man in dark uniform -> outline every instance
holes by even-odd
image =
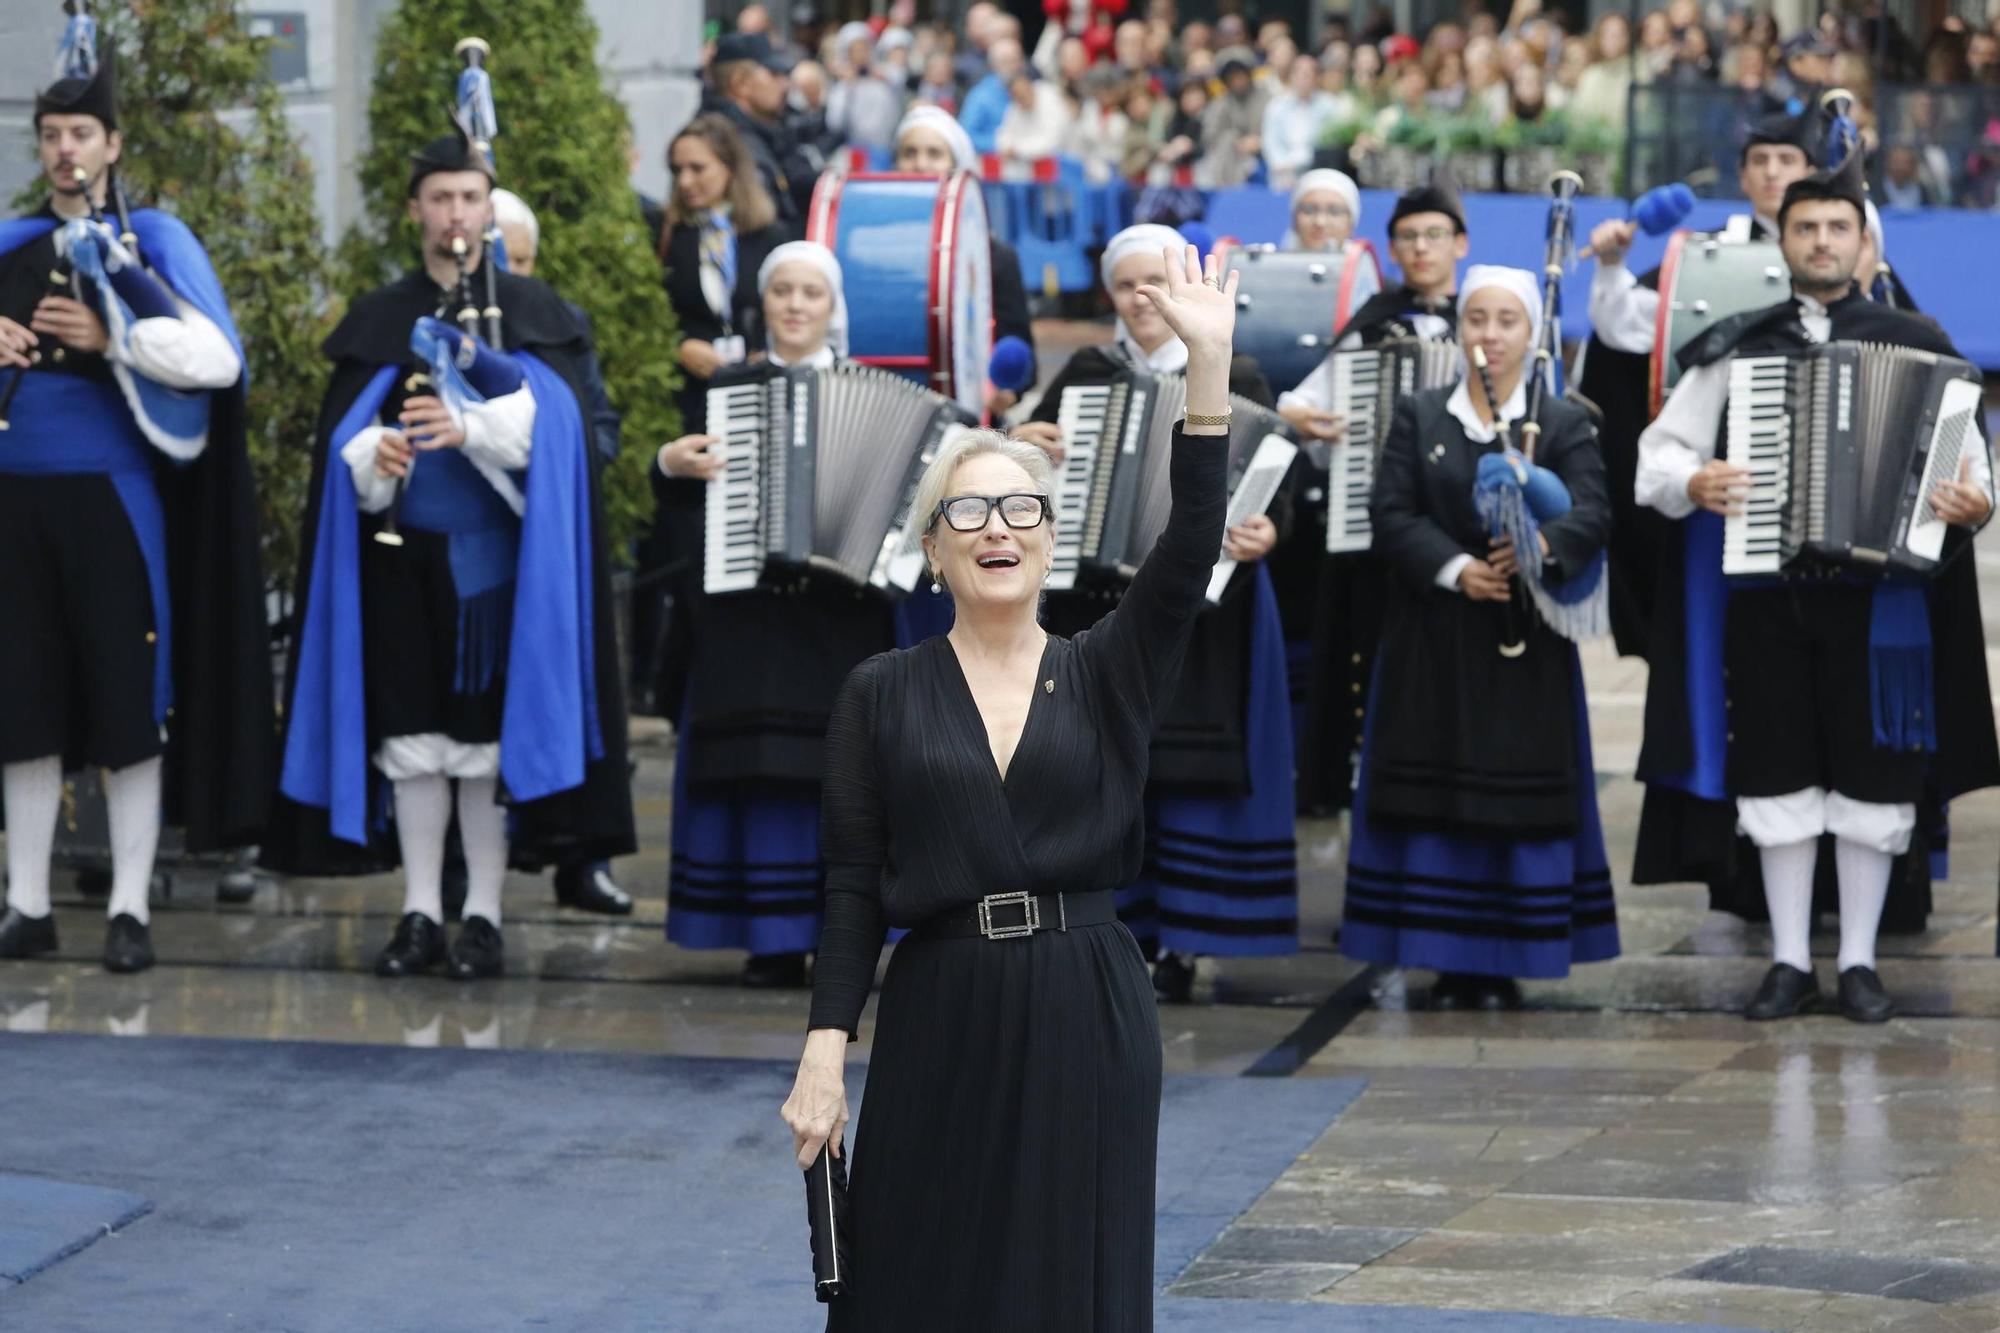
[[[784,124],[788,109],[787,76],[794,62],[773,48],[765,35],[734,33],[719,39],[709,66],[709,87],[704,93],[703,110],[715,110],[729,117],[743,136],[778,212],[779,220],[793,235],[802,235],[818,172]]]
[[[1613,219],[1594,228],[1589,242],[1598,267],[1589,294],[1593,333],[1584,356],[1578,391],[1604,413],[1600,434],[1614,509],[1610,562],[1613,636],[1620,654],[1645,658],[1657,576],[1658,550],[1665,537],[1662,518],[1632,501],[1638,437],[1650,419],[1649,371],[1656,338],[1660,271],[1657,267],[1636,279],[1622,263],[1638,229],[1634,221]],[[1739,187],[1752,212],[1733,219],[1722,235],[1725,240],[1776,240],[1776,214],[1788,186],[1813,171],[1819,122],[1817,112],[1798,116],[1783,112],[1752,124],[1739,153]]]
[[[1858,154],[1840,171],[1809,176],[1788,186],[1775,220],[1794,292],[1778,305],[1723,320],[1679,352],[1685,373],[1640,445],[1635,497],[1679,525],[1682,580],[1662,585],[1640,777],[1715,805],[1733,799],[1734,825],[1756,845],[1773,933],[1774,962],[1745,1015],[1767,1020],[1802,1012],[1819,1000],[1808,947],[1816,863],[1822,837],[1834,838],[1840,919],[1839,1004],[1850,1020],[1879,1023],[1895,1012],[1875,970],[1875,936],[1893,887],[1892,862],[1908,850],[1928,783],[1946,798],[2000,781],[1975,578],[1964,534],[1953,534],[1937,577],[1922,584],[1801,559],[1774,582],[1722,587],[1723,518],[1739,507],[1749,474],[1719,457],[1734,357],[1789,352],[1830,341],[1886,344],[1956,355],[1934,322],[1865,299],[1853,282],[1863,243],[1865,193]],[[1929,498],[1941,520],[1968,530],[1984,523],[1994,509],[1991,464],[1981,429],[1956,480],[1944,481]]]
[[[1303,672],[1293,673],[1294,702],[1304,719],[1297,749],[1299,770],[1297,796],[1301,809],[1322,811],[1346,808],[1350,796],[1353,758],[1359,751],[1374,656],[1384,613],[1384,570],[1371,553],[1326,554],[1326,506],[1308,495],[1297,533],[1268,560],[1289,641],[1310,640]],[[1393,338],[1453,339],[1456,335],[1457,264],[1470,252],[1461,200],[1448,181],[1440,180],[1406,193],[1398,200],[1389,222],[1390,247],[1403,281],[1372,296],[1345,324],[1333,354],[1378,345]],[[1330,356],[1298,386],[1278,397],[1278,410],[1305,439],[1335,444],[1345,439],[1345,423],[1334,409],[1334,356]],[[1314,469],[1302,482],[1306,489],[1326,493],[1327,473]],[[1303,452],[1298,467],[1308,469]]]
[[[368,870],[400,857],[405,877],[404,915],[376,967],[386,977],[422,972],[443,962],[460,979],[497,975],[504,969],[499,890],[509,857],[529,867],[622,855],[634,850],[622,698],[600,518],[586,434],[586,329],[545,283],[505,272],[495,275],[505,346],[497,349],[434,317],[469,305],[491,207],[491,165],[462,133],[429,144],[412,159],[409,213],[421,228],[423,267],[357,300],[325,346],[336,362],[317,441],[281,791],[288,802],[265,855],[279,869]],[[441,880],[453,785],[468,875],[464,925],[446,950]],[[383,835],[392,806],[396,851]]]
[[[8,907],[0,923],[0,958],[28,958],[58,947],[49,894],[50,858],[66,768],[103,767],[113,867],[104,965],[120,973],[153,966],[147,895],[163,816],[184,827],[190,852],[241,846],[256,839],[268,808],[272,708],[255,505],[244,438],[243,357],[226,301],[202,245],[177,218],[148,208],[131,212],[117,234],[103,219],[120,150],[113,63],[83,48],[67,75],[37,97],[34,115],[40,163],[52,197],[40,211],[0,227],[0,521],[0,759],[8,837]]]

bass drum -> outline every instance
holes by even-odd
[[[1381,271],[1372,247],[1367,241],[1350,241],[1338,252],[1281,251],[1270,245],[1228,248],[1224,253],[1224,269],[1239,272],[1235,352],[1254,358],[1276,394],[1293,389],[1324,360],[1350,316],[1382,288]]]
[[[894,174],[824,175],[816,187],[808,220],[807,238],[831,249],[841,266],[850,322],[847,353],[852,360],[902,373],[978,415],[984,410],[986,377],[991,345],[991,247],[982,192],[972,172],[960,171],[943,178]]]
[[[1655,342],[1649,369],[1650,415],[1656,416],[1681,374],[1675,356],[1689,341],[1729,316],[1774,305],[1788,296],[1791,288],[1787,266],[1777,243],[1763,240],[1727,240],[1718,234],[1678,231],[1671,236],[1660,269]]]

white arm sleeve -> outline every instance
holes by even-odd
[[[1676,520],[1689,515],[1696,507],[1687,492],[1688,480],[1716,455],[1718,430],[1729,387],[1729,361],[1725,359],[1687,371],[1672,392],[1657,418],[1639,437],[1634,500]]]
[[[1656,340],[1656,319],[1660,298],[1659,293],[1641,285],[1628,269],[1622,265],[1598,266],[1592,281],[1589,313],[1595,333],[1607,346],[1620,351],[1643,355],[1653,352]]]
[[[1461,553],[1448,561],[1442,566],[1435,578],[1437,586],[1447,591],[1458,592],[1458,579],[1463,570],[1472,563],[1473,557],[1469,554]]]
[[[211,390],[227,388],[235,383],[243,371],[241,359],[218,327],[193,306],[175,297],[179,318],[157,317],[138,320],[130,328],[128,355],[124,358],[134,371],[159,384],[179,390]]]
[[[388,509],[394,497],[397,479],[379,475],[375,468],[376,453],[384,427],[377,425],[362,429],[341,448],[341,459],[350,467],[358,499],[358,507],[361,513],[379,513]]]
[[[464,413],[464,451],[470,460],[486,469],[517,471],[527,466],[531,450],[536,405],[531,389],[525,385],[514,392],[477,404],[467,404]]]

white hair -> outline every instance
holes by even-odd
[[[997,429],[967,429],[940,450],[919,479],[912,505],[911,520],[926,536],[934,530],[939,506],[946,496],[954,476],[962,464],[982,455],[997,455],[1017,464],[1028,476],[1033,489],[1050,498],[1049,530],[1053,538],[1055,519],[1054,514],[1055,470],[1047,454],[1036,445],[1009,436]]]
[[[515,192],[502,188],[496,188],[491,191],[490,197],[493,209],[495,225],[501,227],[520,227],[526,230],[531,248],[538,248],[539,238],[539,223],[532,209]]]

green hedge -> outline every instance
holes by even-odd
[[[618,551],[642,529],[652,508],[648,475],[657,445],[679,433],[672,394],[677,384],[675,323],[629,177],[630,125],[623,105],[608,88],[594,58],[599,35],[582,0],[403,0],[380,26],[369,115],[370,147],[360,164],[366,220],[342,241],[342,285],[353,296],[416,264],[418,239],[406,213],[408,154],[450,128],[446,113],[461,65],[452,50],[462,36],[488,40],[499,131],[495,144],[500,182],[523,198],[536,213],[542,230],[536,275],[590,314],[611,400],[624,414],[624,450],[604,481],[607,516]]]

